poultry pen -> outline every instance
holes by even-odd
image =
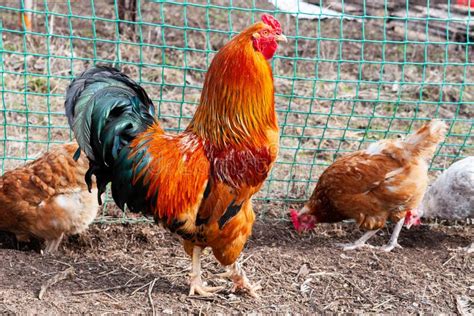
[[[440,118],[448,124],[447,137],[438,148],[430,165],[430,176],[434,178],[456,161],[474,154],[474,11],[462,1],[372,1],[362,0],[294,1],[272,0],[264,1],[226,0],[154,1],[135,0],[50,1],[8,0],[0,3],[0,86],[1,90],[0,173],[32,160],[55,144],[68,142],[73,137],[64,114],[64,93],[72,79],[91,65],[109,64],[120,69],[143,86],[153,100],[160,123],[170,133],[185,130],[198,104],[206,71],[214,55],[227,41],[266,12],[280,19],[288,42],[280,47],[271,62],[275,81],[275,101],[280,129],[280,150],[277,162],[262,189],[255,197],[259,222],[256,234],[268,241],[254,241],[250,262],[267,261],[269,269],[283,264],[292,267],[292,275],[274,277],[267,287],[277,288],[280,283],[293,282],[284,295],[268,293],[272,304],[266,305],[262,312],[314,311],[357,312],[402,311],[409,294],[380,291],[381,283],[374,287],[354,280],[371,270],[371,265],[382,275],[391,269],[389,256],[373,259],[368,256],[352,257],[366,267],[349,278],[332,269],[318,269],[316,264],[331,266],[331,256],[349,272],[352,268],[326,240],[319,240],[318,233],[338,239],[345,234],[339,226],[329,225],[330,231],[319,228],[309,235],[328,247],[322,251],[328,258],[317,262],[302,257],[298,252],[271,259],[279,251],[269,240],[283,239],[284,248],[290,248],[294,234],[286,230],[288,206],[300,205],[308,199],[322,171],[343,154],[365,148],[377,140],[407,135],[432,118]],[[181,251],[174,245],[169,250],[162,240],[165,232],[153,232],[148,219],[118,209],[108,196],[91,234],[66,242],[66,251],[79,261],[75,270],[89,271],[81,282],[93,287],[98,292],[83,293],[71,284],[68,289],[78,301],[86,295],[107,300],[103,312],[110,311],[118,299],[102,295],[116,283],[96,281],[94,274],[107,275],[131,291],[152,283],[148,271],[157,265],[148,259],[155,243],[163,247],[158,253],[162,256],[169,256],[168,252]],[[411,275],[416,282],[407,286],[415,298],[407,308],[408,312],[455,311],[473,291],[466,276],[472,271],[472,258],[446,254],[434,260],[433,267],[417,267],[415,247],[428,240],[443,241],[444,249],[457,246],[456,238],[466,241],[472,238],[472,228],[461,225],[437,226],[435,234],[428,227],[410,248],[412,271],[400,257],[393,263],[395,273]],[[129,246],[133,253],[140,252],[140,240],[145,241],[144,252],[129,264],[100,263],[104,255],[99,253],[90,254],[88,262],[80,261],[80,246],[101,247],[98,241],[122,234],[103,250],[121,257],[116,250]],[[161,298],[172,307],[164,307],[158,312],[225,311],[233,306],[232,297],[222,307],[208,307],[214,300],[192,301],[179,296]],[[34,266],[42,280],[61,267],[62,263],[38,264]],[[127,296],[122,311],[134,305],[137,311],[152,312]],[[260,305],[236,299],[236,304],[246,311],[259,310]],[[158,268],[166,275],[186,265],[179,259],[175,267],[167,265]],[[322,283],[312,290],[312,284],[323,281],[335,285],[338,290],[328,295]],[[183,292],[179,286],[169,284],[172,277],[159,286],[165,296],[168,288]],[[276,308],[279,301],[289,302],[297,296],[305,298],[294,309],[290,303]],[[58,311],[89,311],[85,308],[69,309],[63,296]],[[411,281],[404,278],[399,282],[392,280],[395,291]],[[145,221],[145,225],[120,226],[106,225],[113,223],[132,224]],[[440,293],[456,288],[456,293],[446,298]],[[353,305],[343,298],[348,295],[358,296]],[[434,273],[435,277],[423,283],[424,273]],[[37,305],[37,311],[48,311],[48,305]],[[454,232],[454,237],[439,237],[446,231]],[[296,250],[310,246],[309,237]],[[313,291],[322,300],[312,304]],[[428,247],[422,251],[428,257],[433,255]],[[128,280],[112,271],[124,271]],[[192,308],[176,307],[183,303],[192,304]],[[443,277],[450,273],[457,276],[456,280]],[[274,232],[268,231],[269,223],[276,226]],[[260,254],[254,252],[264,248],[269,252]],[[0,308],[8,300],[0,297]],[[10,274],[7,280],[15,280],[18,276]],[[68,259],[65,264],[73,265],[73,259]],[[410,232],[407,239],[417,234]]]

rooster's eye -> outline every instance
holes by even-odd
[[[262,33],[263,36],[268,36],[269,33],[268,30],[263,30]]]

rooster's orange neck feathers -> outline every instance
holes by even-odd
[[[201,99],[195,115],[187,129],[219,149],[229,146],[260,146],[266,139],[265,132],[270,129],[274,130],[278,128],[274,104],[274,92],[272,72],[270,66],[263,55],[254,49],[252,43],[252,34],[260,29],[263,23],[255,24],[234,38],[217,53],[213,60],[207,73]]]

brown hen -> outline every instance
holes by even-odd
[[[78,234],[84,231],[94,219],[98,211],[97,189],[89,193],[84,178],[89,166],[87,158],[79,158],[77,162],[73,160],[73,155],[79,146],[75,143],[69,143],[63,145],[55,146],[51,150],[32,162],[5,173],[0,179],[0,230],[12,232],[16,235],[18,241],[28,241],[31,237],[44,240],[46,253],[56,251],[64,235]]]
[[[291,214],[294,226],[298,231],[310,229],[317,223],[326,223],[337,222],[347,219],[355,219],[360,228],[369,231],[353,244],[344,245],[345,250],[355,249],[366,245],[366,241],[374,235],[377,231],[385,226],[387,219],[397,223],[389,243],[382,249],[389,252],[395,247],[399,247],[397,241],[399,233],[403,225],[405,217],[410,215],[410,210],[414,209],[419,205],[428,184],[428,160],[432,158],[437,145],[444,139],[446,126],[442,121],[433,120],[405,139],[383,140],[372,144],[365,150],[352,153],[337,160],[323,172],[315,189],[310,199],[299,212],[293,210]]]

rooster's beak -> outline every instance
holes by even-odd
[[[275,40],[278,42],[287,42],[287,40],[286,36],[282,35],[284,34],[280,34],[275,36]]]

